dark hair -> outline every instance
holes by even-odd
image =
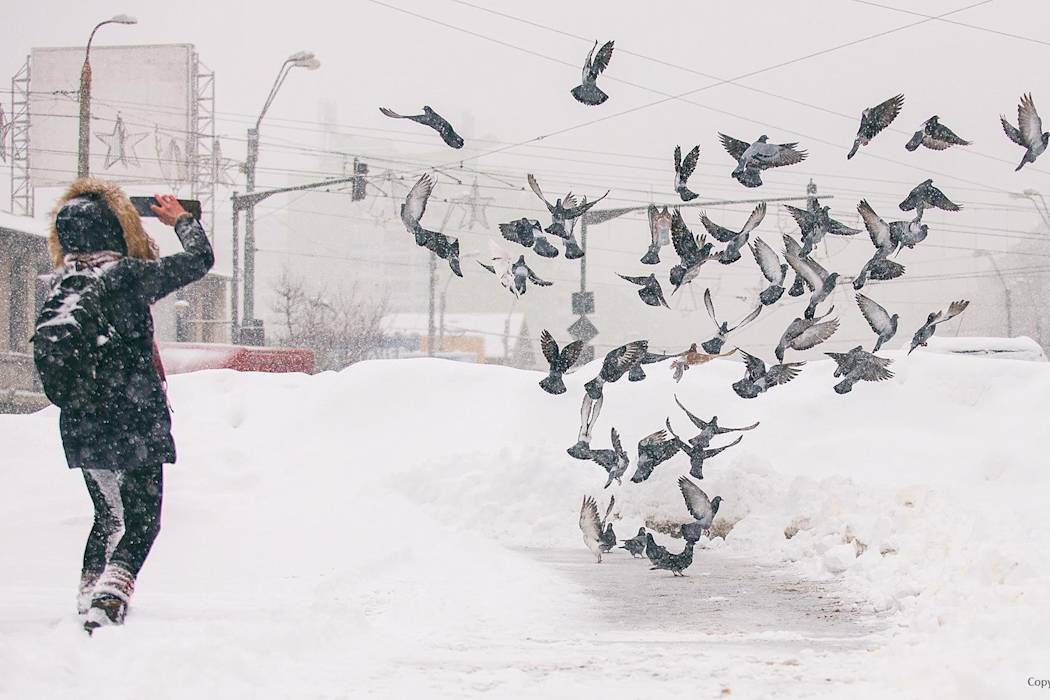
[[[61,207],[56,216],[55,226],[60,244],[66,253],[105,251],[113,251],[123,255],[127,255],[127,247],[122,228],[116,216],[102,198],[95,194],[89,193],[72,198]]]

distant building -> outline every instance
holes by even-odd
[[[524,313],[450,313],[435,319],[434,355],[458,360],[490,364],[498,364],[531,369],[536,366],[536,358]],[[400,353],[400,357],[427,356],[429,336],[429,315],[422,313],[397,313],[384,316],[382,328],[387,336],[400,340],[399,345],[406,350]]]

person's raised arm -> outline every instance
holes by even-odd
[[[161,222],[175,228],[175,232],[184,248],[183,252],[163,257],[156,261],[146,263],[141,267],[140,288],[146,302],[150,304],[184,286],[202,278],[214,264],[213,251],[202,227],[181,205],[173,195],[155,195],[156,203],[150,206]]]

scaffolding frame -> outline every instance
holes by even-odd
[[[24,64],[11,79],[12,103],[11,126],[11,174],[10,181],[11,211],[16,214],[32,217],[34,213],[34,191],[30,178],[30,59],[28,55]]]
[[[189,150],[190,156],[190,174],[191,196],[201,202],[203,222],[208,232],[214,231],[216,183],[218,172],[216,141],[215,100],[215,74],[199,58],[195,51],[193,55],[191,121]]]

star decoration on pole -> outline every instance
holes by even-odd
[[[241,164],[237,161],[233,159],[224,157],[220,141],[217,137],[213,143],[213,162],[215,181],[218,184],[231,187],[235,184],[234,178],[231,174],[231,170],[235,169],[240,170]]]
[[[177,193],[179,186],[189,181],[189,168],[181,147],[175,138],[161,132],[159,126],[155,126],[154,139],[154,147],[159,168],[171,188]],[[163,141],[167,136],[167,144]]]
[[[113,131],[109,134],[96,134],[97,138],[107,146],[107,152],[104,166],[107,170],[118,163],[126,168],[139,166],[139,160],[134,148],[148,136],[148,132],[140,132],[132,133],[128,131],[120,114],[118,113],[114,125]]]
[[[463,216],[460,222],[460,227],[473,228],[476,222],[485,228],[489,226],[486,215],[487,203],[494,201],[494,198],[481,196],[477,179],[475,178],[469,194],[454,198],[449,201],[465,208]]]

